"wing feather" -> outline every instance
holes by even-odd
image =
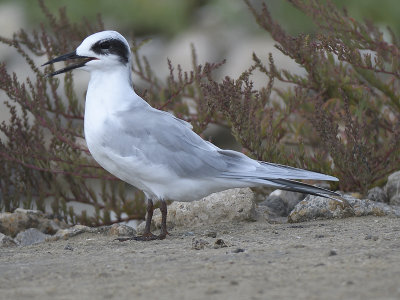
[[[157,110],[149,106],[118,112],[115,119],[120,120],[120,128],[111,128],[111,123],[115,126],[115,122],[111,122],[108,131],[106,129],[105,145],[112,145],[112,150],[121,156],[135,156],[141,159],[145,165],[164,167],[180,177],[189,178],[221,178],[258,183],[262,180],[268,180],[285,179],[289,180],[298,179],[329,180],[338,180],[335,177],[287,166],[254,160],[239,152],[228,150],[223,150],[204,140],[192,131],[192,126],[188,123],[175,117],[171,114]],[[121,133],[117,136],[115,132]]]

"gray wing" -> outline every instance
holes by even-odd
[[[106,132],[105,136],[106,144],[111,145],[113,151],[122,157],[137,156],[147,164],[152,165],[164,166],[179,176],[188,178],[217,177],[223,172],[235,167],[229,161],[224,159],[219,148],[204,140],[192,131],[190,124],[173,116],[172,114],[154,109],[148,106],[138,108],[119,112],[112,117],[113,121],[104,123]],[[115,120],[119,120],[118,124],[118,128],[115,127]]]
[[[336,180],[338,178],[314,172],[266,162],[260,162],[252,159],[239,152],[228,150],[223,150],[204,140],[192,131],[192,125],[166,112],[157,110],[147,105],[125,111],[118,112],[108,126],[105,123],[107,145],[111,145],[114,152],[122,157],[137,156],[146,164],[153,166],[158,166],[167,168],[178,176],[188,178],[199,178],[216,177],[250,182],[261,183],[265,180],[274,179],[290,179]],[[117,119],[119,128],[115,128]]]

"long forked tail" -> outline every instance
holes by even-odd
[[[249,182],[258,185],[265,185],[275,187],[279,189],[309,194],[329,198],[340,201],[343,201],[335,197],[341,198],[340,194],[329,190],[300,182],[295,180],[317,180],[338,181],[338,178],[320,173],[292,167],[284,165],[261,161],[254,161],[243,154],[232,150],[218,150],[218,153],[222,155],[222,159],[231,167],[220,174],[220,177],[225,178],[232,179],[244,182]]]
[[[300,182],[292,180],[284,179],[268,179],[268,181],[272,182],[280,186],[277,188],[284,190],[309,194],[323,197],[341,201],[341,200],[331,196],[342,197],[339,193],[323,188],[318,187]]]

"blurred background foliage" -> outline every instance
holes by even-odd
[[[153,1],[143,0],[126,1],[122,0],[109,1],[105,0],[88,0],[84,1],[72,0],[65,0],[53,1],[45,0],[46,5],[52,13],[57,13],[58,9],[64,5],[67,9],[67,14],[72,22],[78,22],[84,17],[90,22],[94,22],[100,12],[106,24],[124,32],[134,31],[136,36],[160,34],[167,36],[171,36],[185,30],[188,26],[202,18],[203,13],[212,11],[218,18],[220,23],[241,25],[255,32],[262,32],[256,24],[242,1],[220,0],[157,0]],[[400,33],[400,6],[398,0],[332,0],[340,8],[345,6],[350,15],[359,21],[366,19],[373,21],[376,25],[390,26],[396,33]],[[286,1],[278,0],[265,0],[272,14],[290,34],[305,33],[315,32],[315,26],[310,19]],[[0,4],[9,2],[17,3],[24,7],[26,20],[35,27],[38,23],[46,21],[36,1],[18,0],[0,0]]]

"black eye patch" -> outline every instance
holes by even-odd
[[[101,43],[100,44],[100,48],[103,49],[109,49],[111,45],[109,41],[105,41]]]
[[[91,48],[92,51],[97,54],[102,55],[116,55],[119,57],[119,61],[124,64],[128,63],[129,59],[129,50],[125,44],[125,43],[120,40],[116,39],[105,39],[107,40],[102,40],[95,43]]]

